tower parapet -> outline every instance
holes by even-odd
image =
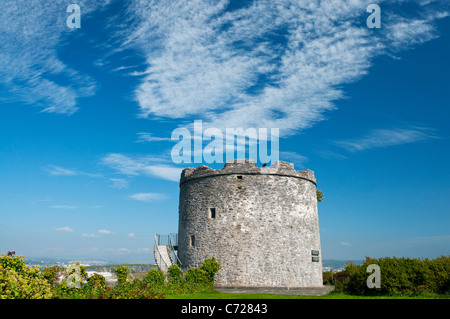
[[[253,160],[254,159],[233,159],[235,160],[227,161],[222,169],[213,169],[207,166],[203,165],[196,168],[189,167],[183,170],[181,176],[180,185],[195,179],[211,177],[215,176],[236,174],[249,175],[273,175],[288,176],[297,178],[307,180],[316,185],[316,180],[314,174],[314,172],[308,169],[298,171],[294,169],[294,164],[292,163],[281,161],[277,161],[268,167],[257,167]]]

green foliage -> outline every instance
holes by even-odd
[[[316,189],[316,191],[317,201],[320,202],[322,201],[324,196],[321,190],[320,189]]]
[[[191,268],[184,274],[177,264],[168,268],[167,276],[159,270],[155,269],[150,270],[143,279],[127,280],[130,269],[125,266],[118,266],[114,271],[117,276],[117,285],[113,288],[107,286],[106,279],[101,275],[96,273],[88,278],[86,268],[78,263],[74,263],[65,268],[57,266],[48,267],[40,271],[38,267],[27,267],[22,256],[6,256],[2,255],[0,259],[0,299],[11,298],[95,299],[162,299],[167,293],[172,295],[208,292],[214,291],[213,285],[215,275],[220,268],[219,263],[213,258],[205,260],[199,268]],[[71,285],[78,280],[79,285]],[[72,282],[74,277],[78,278]],[[62,280],[58,282],[60,276]]]
[[[171,295],[206,292],[214,291],[213,286],[215,273],[220,269],[220,266],[214,258],[205,260],[200,268],[190,268],[183,277],[183,271],[176,265],[170,266],[166,276],[162,271],[155,269],[150,270],[142,280],[127,280],[129,269],[125,266],[118,266],[114,271],[117,276],[117,285],[113,288],[107,286],[105,278],[97,273],[88,278],[81,288],[69,288],[64,280],[54,290],[55,297],[65,299],[158,299],[163,298],[167,294]]]
[[[106,279],[102,275],[95,273],[93,275],[89,277],[87,281],[87,285],[88,287],[93,289],[94,288],[100,287],[102,288],[106,287]]]
[[[124,266],[119,266],[113,271],[116,273],[117,279],[117,286],[119,287],[125,284],[127,280],[128,275],[130,271],[128,267]]]
[[[151,289],[165,295],[173,295],[197,293],[214,291],[214,281],[215,275],[220,268],[219,263],[213,258],[205,260],[199,268],[189,268],[184,275],[178,265],[169,266],[166,279],[163,273],[155,269],[148,272],[146,276],[142,281],[152,287]]]
[[[139,280],[136,280],[132,282],[126,282],[120,287],[116,289],[110,289],[109,294],[105,294],[102,298],[109,299],[161,299],[165,296],[161,293],[153,290],[152,287],[146,284]]]
[[[344,292],[352,294],[369,296],[382,295],[415,295],[424,293],[441,294],[450,294],[450,256],[445,257],[443,256],[433,260],[423,259],[387,257],[377,259],[366,257],[366,261],[360,265],[348,264],[344,272],[333,274],[333,280],[330,273],[324,273],[324,284],[334,284],[337,292]],[[367,267],[371,264],[377,264],[380,268],[381,288],[368,289],[366,281],[370,273],[367,273]]]
[[[323,279],[324,285],[334,285],[335,287],[334,291],[337,292],[344,292],[346,291],[349,279],[350,273],[348,270],[344,270],[339,272],[333,273],[332,271],[324,272],[323,275]]]
[[[212,258],[208,259],[205,260],[202,264],[200,268],[202,270],[205,272],[207,281],[213,284],[214,282],[215,275],[220,269],[220,265],[213,256]]]
[[[163,272],[157,269],[153,269],[149,271],[148,271],[146,275],[143,279],[143,282],[151,286],[159,286],[163,285],[165,280],[165,276]]]
[[[24,259],[26,257],[19,255],[6,255],[3,253],[0,258],[0,266],[5,269],[10,269],[15,271],[19,273],[26,271],[27,267],[25,262]]]
[[[63,272],[65,268],[58,266],[54,265],[56,266],[47,267],[41,270],[41,276],[47,280],[52,286],[56,285],[57,276]]]
[[[51,286],[47,279],[40,275],[39,267],[30,267],[26,266],[23,256],[14,256],[2,254],[0,257],[0,299],[39,299],[50,298],[52,297]]]
[[[170,283],[177,283],[181,282],[183,272],[182,271],[177,264],[173,264],[175,265],[170,266],[167,271],[168,279]]]
[[[204,269],[198,268],[192,268],[188,269],[185,275],[185,279],[187,283],[194,284],[206,284],[209,282],[208,277],[208,275]]]
[[[160,293],[154,291],[148,283],[139,280],[129,281],[126,280],[129,270],[127,266],[120,266],[115,269],[118,279],[118,283],[115,288],[109,287],[106,284],[106,279],[101,275],[96,273],[89,277],[84,285],[79,288],[69,288],[64,280],[54,290],[55,298],[64,299],[159,299],[164,296]]]

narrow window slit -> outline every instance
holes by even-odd
[[[211,219],[215,219],[216,217],[216,209],[214,208],[210,208],[209,211],[209,218]]]

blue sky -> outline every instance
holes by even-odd
[[[450,241],[449,124],[450,80],[450,8],[447,1],[378,1],[381,11],[381,29],[369,29],[366,24],[368,1],[188,1],[33,1],[5,0],[0,8],[0,251],[14,250],[23,255],[138,262],[153,262],[152,250],[155,233],[178,232],[178,175],[184,167],[202,164],[173,164],[170,155],[174,142],[170,140],[171,132],[178,127],[191,127],[195,120],[202,120],[205,126],[220,128],[280,128],[280,159],[294,162],[296,169],[312,169],[326,198],[318,205],[323,259],[361,259],[365,257],[400,256],[433,258],[449,254]],[[81,28],[67,28],[67,4],[78,3],[81,9]],[[223,164],[215,162],[212,167],[221,168]]]

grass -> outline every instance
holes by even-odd
[[[222,293],[215,291],[217,292],[185,294],[177,295],[165,295],[165,299],[450,299],[450,295],[428,294],[424,293],[424,294],[408,296],[361,296],[351,295],[343,293],[333,292],[329,294],[322,296],[287,295],[271,294],[245,293]]]

